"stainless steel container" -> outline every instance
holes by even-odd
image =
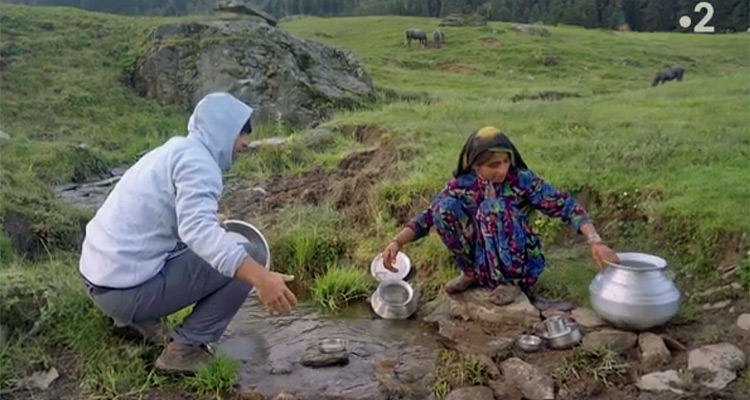
[[[611,264],[597,275],[590,285],[590,291],[592,307],[600,316],[620,329],[644,330],[665,324],[677,314],[682,296],[667,272],[667,264],[665,260],[657,256],[641,253],[618,253],[620,264]]]
[[[223,225],[232,238],[245,247],[251,257],[267,269],[271,269],[271,256],[270,247],[266,239],[259,229],[247,222],[240,220],[225,220]]]
[[[379,285],[371,297],[370,302],[374,312],[384,319],[405,319],[411,316],[418,308],[418,296],[410,284],[399,279],[392,278],[381,281]]]

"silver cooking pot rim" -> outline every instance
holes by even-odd
[[[621,263],[613,263],[606,261],[604,262],[608,265],[615,268],[634,271],[651,271],[665,269],[667,265],[666,259],[650,254],[633,252],[625,252],[623,253],[616,253]],[[631,265],[626,265],[630,262],[641,264],[637,266]]]

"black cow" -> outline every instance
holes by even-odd
[[[418,40],[422,47],[426,47],[428,43],[427,36],[424,30],[412,28],[405,31],[405,35],[404,46],[410,46],[412,40]]]
[[[684,72],[684,68],[677,66],[667,68],[660,71],[655,75],[651,86],[655,86],[660,83],[664,83],[673,80],[682,81],[683,76]]]

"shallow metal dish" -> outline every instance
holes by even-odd
[[[388,279],[381,282],[376,290],[371,297],[370,302],[374,312],[381,317],[385,319],[405,319],[411,316],[415,312],[418,307],[418,296],[412,287],[405,281],[398,279]]]
[[[346,340],[340,339],[332,338],[334,339],[324,339],[320,341],[319,346],[320,352],[325,353],[334,353],[344,351],[346,350]]]
[[[396,256],[395,265],[399,272],[392,272],[386,269],[384,265],[382,254],[379,253],[371,262],[370,270],[373,277],[374,277],[379,281],[383,281],[389,279],[396,279],[403,280],[410,274],[412,265],[411,261],[407,255],[400,251]]]
[[[534,335],[530,335],[526,334],[519,337],[516,341],[516,346],[522,350],[526,352],[536,352],[541,348],[543,341],[541,337]]]
[[[229,234],[239,243],[243,244],[245,248],[253,259],[266,268],[270,270],[271,264],[270,248],[266,239],[259,229],[247,222],[239,220],[226,220],[223,225]]]

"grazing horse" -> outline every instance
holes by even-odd
[[[422,47],[426,47],[428,43],[427,36],[424,30],[412,28],[405,31],[405,35],[404,46],[411,46],[411,40],[419,40]]]
[[[443,32],[439,30],[435,30],[433,34],[433,42],[436,48],[441,48],[442,46],[445,42],[445,36]]]
[[[675,79],[678,81],[682,81],[684,70],[684,68],[677,66],[661,70],[655,75],[652,82],[652,86],[656,86],[660,83],[664,83]]]

